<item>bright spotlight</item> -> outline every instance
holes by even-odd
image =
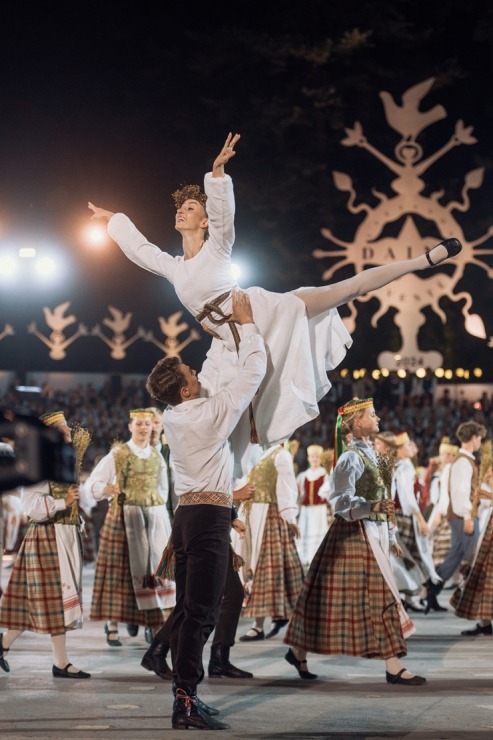
[[[39,259],[36,265],[36,268],[39,274],[43,276],[48,276],[52,275],[55,271],[56,267],[55,263],[53,259],[49,257],[45,257],[40,259]]]
[[[88,227],[86,231],[86,237],[89,244],[94,247],[99,247],[103,245],[107,240],[107,232],[105,228],[101,225],[93,224]]]
[[[24,258],[32,258],[36,256],[36,249],[32,247],[24,247],[19,249],[19,257]]]
[[[239,281],[238,280],[241,274],[241,269],[239,265],[235,263],[231,263],[231,270],[235,281]]]
[[[9,255],[0,255],[0,275],[5,276],[9,276],[13,275],[16,270],[16,263],[13,257]]]

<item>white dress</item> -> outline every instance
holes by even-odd
[[[246,288],[251,301],[254,319],[265,341],[268,367],[266,375],[253,402],[254,419],[259,441],[264,449],[287,440],[296,429],[319,415],[318,402],[328,391],[331,385],[326,372],[337,367],[353,342],[335,307],[312,319],[307,318],[304,302],[297,296],[307,288],[288,293],[274,293],[258,287]],[[183,256],[173,257],[148,241],[125,215],[117,213],[108,222],[108,233],[133,262],[155,274],[163,276],[172,283],[180,301],[195,318],[200,314],[205,304],[225,293],[229,295],[221,305],[221,310],[228,315],[231,311],[231,290],[238,287],[231,270],[231,252],[234,240],[234,197],[231,177],[213,178],[211,173],[207,173],[204,180],[207,203],[209,237],[195,257],[186,260]],[[236,349],[230,328],[227,324],[220,327],[207,321],[222,340],[214,339],[199,377],[206,393],[216,393],[238,374],[238,363]],[[243,456],[249,441],[249,418],[247,409],[232,440],[236,462]],[[242,473],[237,466],[234,473],[239,477]]]

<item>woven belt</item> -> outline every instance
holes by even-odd
[[[231,508],[233,500],[232,494],[217,492],[210,492],[207,491],[203,492],[192,492],[183,494],[178,497],[178,506],[189,505],[206,504]]]

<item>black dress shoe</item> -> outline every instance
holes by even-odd
[[[110,629],[106,623],[104,629],[106,636],[106,641],[108,645],[114,647],[121,646],[122,644],[118,637],[118,629]],[[110,635],[116,635],[116,637],[111,638]]]
[[[317,675],[312,673],[307,670],[302,670],[301,667],[303,664],[307,665],[306,661],[299,661],[295,656],[291,648],[290,647],[285,656],[285,660],[289,663],[295,667],[299,674],[300,678],[310,680],[316,679]]]
[[[165,680],[172,680],[173,677],[171,669],[167,663],[166,658],[169,648],[166,644],[158,641],[154,639],[149,648],[142,658],[141,665],[147,670],[152,671],[159,677]]]
[[[431,611],[440,612],[446,612],[447,608],[441,606],[438,602],[437,598],[435,594],[430,592],[426,598],[426,605],[424,611],[425,616]]]
[[[252,627],[251,630],[257,633],[253,636],[246,634],[240,637],[239,641],[243,642],[247,642],[263,640],[265,639],[265,635],[263,630],[259,630],[257,627]]]
[[[173,705],[172,724],[172,729],[187,729],[190,727],[198,729],[211,730],[215,730],[230,729],[229,725],[218,720],[208,714],[200,708],[198,698],[195,692],[189,695],[180,689],[177,689]]]
[[[493,635],[493,628],[491,622],[489,625],[483,626],[477,623],[475,627],[469,630],[465,630],[460,633],[463,636]]]
[[[0,633],[0,667],[6,672],[10,672],[10,668],[9,664],[5,658],[5,654],[9,650],[3,647],[3,633]]]
[[[427,683],[426,678],[419,676],[415,675],[410,678],[405,678],[401,675],[407,670],[404,668],[396,675],[386,672],[386,679],[387,683],[394,684],[399,684],[413,686],[417,686],[422,685]]]
[[[127,632],[129,636],[134,637],[138,635],[139,627],[139,625],[133,624],[127,624],[126,626]]]
[[[251,678],[253,678],[253,674],[238,668],[233,665],[229,660],[230,646],[217,644],[211,646],[211,657],[208,666],[208,673],[209,677]]]
[[[289,620],[285,619],[278,620],[273,620],[271,630],[265,635],[266,639],[269,639],[273,637],[278,634],[280,630],[288,624]]]
[[[216,716],[220,713],[218,709],[208,705],[204,702],[197,696],[195,700],[197,706],[200,711],[205,713],[209,716]]]
[[[52,669],[52,673],[54,677],[66,678],[77,679],[87,679],[91,677],[91,674],[80,670],[76,672],[71,672],[67,669],[73,665],[69,663],[62,669],[58,668],[57,666],[53,665]]]
[[[456,238],[449,238],[444,240],[437,245],[431,250],[426,253],[426,257],[431,267],[439,264],[450,257],[456,256],[462,249],[462,245],[460,241]],[[431,257],[431,252],[439,246],[445,247],[447,251],[447,256],[437,261],[433,261]]]

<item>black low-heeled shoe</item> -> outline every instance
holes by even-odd
[[[288,624],[289,619],[279,619],[277,620],[273,620],[271,629],[265,636],[266,639],[269,639],[273,637],[278,634],[280,630]]]
[[[399,674],[391,674],[386,671],[386,682],[392,684],[399,684],[413,686],[417,686],[426,684],[427,682],[426,678],[419,676],[415,675],[410,678],[405,678],[401,675],[406,671],[406,667],[397,673]]]
[[[457,255],[462,249],[462,245],[460,241],[456,238],[449,238],[444,240],[430,250],[426,252],[426,257],[428,262],[432,267],[437,265],[444,261],[444,260]],[[443,246],[447,251],[447,256],[440,260],[436,262],[433,261],[430,255],[431,252],[439,246]]]
[[[295,667],[299,674],[300,678],[310,680],[316,679],[317,675],[310,672],[310,671],[301,669],[301,665],[303,664],[307,665],[307,661],[301,661],[297,659],[293,652],[291,648],[289,649],[285,656],[284,656],[286,661]]]
[[[91,677],[91,674],[80,670],[76,672],[71,672],[67,669],[73,665],[69,663],[62,669],[58,668],[57,666],[53,665],[52,670],[53,677],[65,678],[78,679],[87,679]]]
[[[127,624],[126,626],[127,632],[130,637],[134,637],[138,635],[139,629],[139,625],[133,624]]]
[[[239,641],[244,642],[249,642],[263,640],[265,639],[265,635],[263,630],[260,630],[256,627],[249,628],[256,633],[253,637],[247,634],[244,635],[239,638]]]
[[[7,653],[9,649],[3,647],[3,633],[0,633],[0,666],[6,673],[10,672],[10,667],[8,661],[4,658],[5,653]]]
[[[106,636],[106,641],[109,646],[115,647],[122,646],[122,642],[118,639],[118,629],[110,629],[106,623],[104,629]],[[116,634],[117,638],[110,638],[110,634]]]

